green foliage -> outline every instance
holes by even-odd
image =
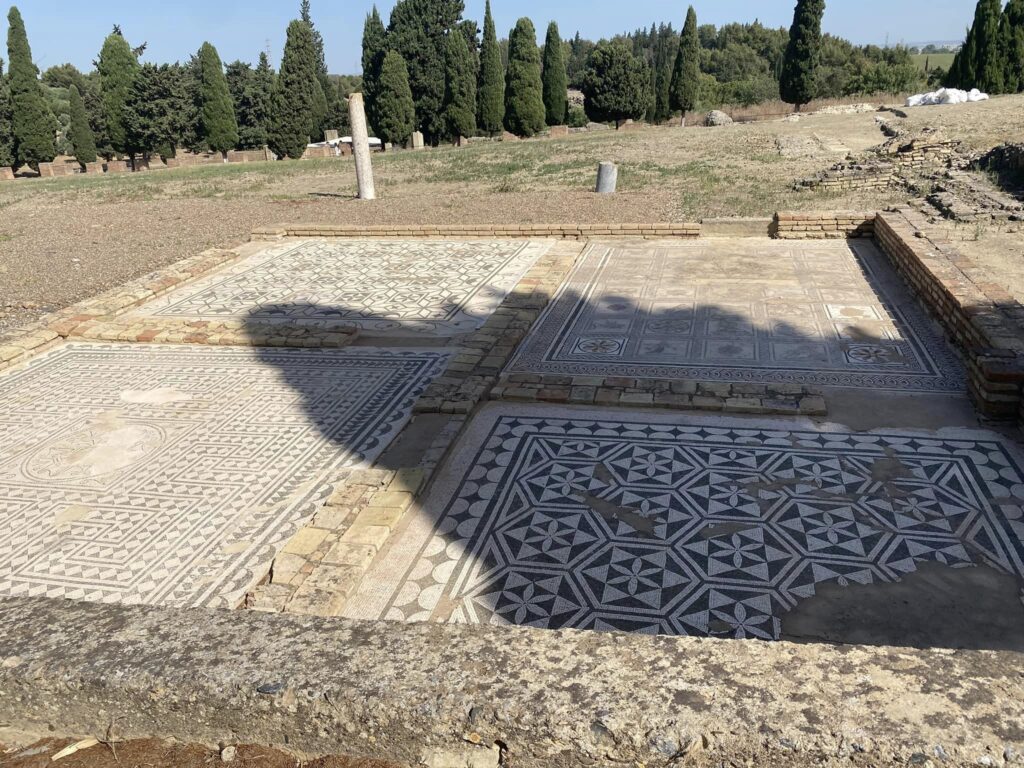
[[[8,81],[4,73],[4,63],[0,58],[0,167],[10,167],[15,165],[14,144],[12,117],[12,108]]]
[[[129,97],[133,90],[135,76],[139,69],[138,60],[129,44],[117,30],[106,38],[96,64],[102,97],[103,115],[106,126],[107,141],[115,152],[124,154],[128,152],[127,132],[124,114]]]
[[[783,101],[800,107],[813,99],[815,95],[815,80],[820,62],[822,41],[821,24],[825,9],[825,0],[798,0],[790,33],[789,43],[784,56],[780,81],[780,94]]]
[[[378,84],[379,122],[376,133],[383,143],[404,144],[410,138],[415,128],[415,110],[406,63],[397,51],[390,51],[385,56],[381,66]]]
[[[640,119],[644,114],[647,106],[649,83],[649,76],[645,62],[634,55],[630,47],[621,41],[601,41],[591,54],[583,85],[586,113],[593,120],[599,122],[613,121],[617,124],[626,119]]]
[[[566,65],[568,83],[570,87],[578,89],[582,87],[583,79],[586,72],[589,56],[595,46],[593,42],[582,38],[578,32],[569,44],[569,54]]]
[[[359,90],[359,86],[353,87],[352,78],[331,77],[331,92],[327,95],[328,105],[328,112],[327,123],[328,129],[338,131],[339,136],[351,133],[350,121],[348,107],[348,95]]]
[[[276,80],[271,99],[271,118],[268,142],[272,150],[280,157],[300,158],[321,121],[320,114],[326,114],[326,100],[316,75],[316,60],[312,32],[308,24],[298,19],[290,23],[279,74]]]
[[[79,163],[83,165],[97,161],[97,153],[95,139],[88,118],[84,101],[76,85],[71,85],[69,89],[70,99],[69,103],[70,113],[70,130],[69,137],[75,156]]]
[[[368,121],[372,131],[377,131],[380,125],[380,112],[378,106],[378,87],[383,61],[388,51],[387,44],[387,34],[375,5],[365,21],[362,42],[363,92]]]
[[[195,106],[195,76],[192,69],[178,65],[156,65],[147,63],[139,67],[135,74],[123,113],[125,132],[125,154],[159,154],[165,158],[174,156],[177,146],[195,147],[198,115]]]
[[[519,20],[509,36],[509,60],[506,75],[505,100],[505,128],[518,136],[531,137],[545,127],[545,108],[542,96],[541,63],[540,53],[536,41],[536,31],[531,21],[524,17]]]
[[[946,85],[964,89],[978,88],[989,93],[1002,93],[1006,87],[1009,54],[1008,45],[1009,26],[1005,24],[1002,8],[1002,0],[978,0],[973,23],[967,34],[964,44],[953,61],[946,79]]]
[[[491,11],[490,0],[486,0],[483,38],[480,56],[478,115],[478,126],[481,131],[492,135],[501,131],[504,123],[504,99],[505,77],[500,48],[497,39],[495,25]]]
[[[552,21],[548,26],[545,43],[543,62],[542,82],[546,121],[548,125],[563,125],[566,121],[568,109],[567,88],[567,76],[562,42],[557,24]]]
[[[446,131],[443,109],[445,82],[445,41],[447,34],[459,26],[464,7],[463,0],[399,0],[392,11],[388,31],[388,47],[402,55],[407,65],[416,113],[416,123],[429,142],[436,142]]]
[[[1005,67],[1004,84],[1006,92],[1011,93],[1024,92],[1024,0],[1010,0],[1003,14],[1001,32],[1006,68]]]
[[[199,122],[198,126],[200,139],[211,151],[224,153],[236,147],[239,141],[239,132],[231,96],[221,60],[215,48],[209,42],[204,42],[199,51],[198,57],[199,67]]]
[[[670,108],[684,114],[696,107],[699,90],[700,74],[700,57],[701,53],[697,17],[692,5],[688,10],[686,20],[680,37],[679,48],[675,62],[670,89]]]
[[[238,126],[239,136],[238,146],[243,149],[260,148],[267,144],[270,115],[270,106],[275,76],[266,53],[260,53],[259,65],[254,69],[249,65],[240,61],[227,65],[226,78],[231,96]]]
[[[454,139],[471,136],[476,132],[476,103],[477,75],[475,58],[471,52],[464,35],[456,33],[448,36],[446,43],[446,79],[443,111],[447,138]]]
[[[7,42],[9,62],[9,72],[7,79],[11,102],[12,130],[15,157],[17,162],[35,167],[38,163],[52,161],[56,154],[55,141],[56,121],[47,103],[39,77],[39,71],[33,62],[26,32],[20,13],[16,7],[12,7],[8,16],[9,25]]]
[[[569,107],[568,114],[567,123],[569,127],[581,128],[587,126],[588,120],[585,110],[580,106],[574,104]]]
[[[653,117],[654,122],[659,123],[668,119],[671,115],[671,85],[677,49],[675,34],[670,25],[662,25],[658,32],[653,59],[653,66],[655,77],[655,107]]]

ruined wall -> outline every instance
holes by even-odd
[[[837,239],[871,237],[874,233],[875,212],[781,212],[776,214],[771,229],[772,236],[778,239]]]

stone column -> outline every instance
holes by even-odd
[[[364,200],[372,200],[376,198],[368,136],[368,132],[362,93],[353,93],[349,98],[349,109],[358,188],[358,198]]]
[[[422,132],[416,131],[412,135],[412,148],[415,150],[419,150],[424,149],[424,136]]]
[[[596,192],[600,194],[614,194],[616,191],[618,170],[616,165],[611,162],[601,162],[599,165],[596,189]]]

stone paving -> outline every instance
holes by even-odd
[[[831,386],[920,391],[963,391],[964,369],[943,340],[941,331],[928,319],[875,246],[868,241],[785,241],[723,239],[707,241],[670,241],[636,244],[592,243],[507,370],[511,374],[590,376]]]
[[[482,325],[531,267],[549,248],[551,243],[490,240],[461,241],[367,240],[341,241],[312,240],[266,248],[217,273],[183,287],[140,308],[136,314],[151,317],[212,321],[229,319],[296,324],[329,320],[353,325],[364,331],[446,336],[468,333]]]
[[[373,461],[407,422],[415,400],[448,359],[445,351],[376,349],[322,351],[71,343],[61,346],[0,377],[0,516],[6,533],[0,540],[0,594],[84,599],[107,602],[234,606],[265,573],[276,554],[323,502],[331,487],[324,483],[345,469]]]
[[[947,434],[900,431],[857,433],[811,423],[742,421],[708,417],[652,415],[641,418],[627,411],[491,405],[477,417],[433,489],[387,555],[378,561],[344,611],[350,618],[520,625],[745,638],[778,639],[783,616],[825,584],[864,585],[898,581],[930,561],[957,569],[980,564],[1024,580],[1024,454],[989,432],[953,431]]]

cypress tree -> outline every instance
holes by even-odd
[[[239,141],[238,126],[230,93],[221,60],[215,48],[209,42],[204,42],[199,51],[199,129],[201,141],[213,151],[226,155],[227,151],[236,147]]]
[[[564,125],[568,115],[567,78],[563,47],[557,23],[552,21],[548,27],[546,36],[543,63],[542,82],[546,121],[548,125]]]
[[[459,25],[464,6],[463,0],[399,0],[392,11],[388,32],[388,47],[400,53],[406,62],[416,111],[416,122],[429,141],[436,142],[446,131],[443,109],[445,82],[445,42],[447,35]]]
[[[362,44],[363,91],[368,122],[372,130],[376,132],[380,124],[380,111],[377,103],[378,87],[383,61],[387,53],[387,34],[375,5],[365,19]]]
[[[783,101],[795,105],[797,111],[813,99],[815,92],[816,77],[821,55],[821,24],[825,9],[825,0],[798,0],[790,33],[789,41],[784,57],[780,83],[780,94]]]
[[[974,24],[975,40],[975,72],[976,82],[973,86],[985,91],[996,94],[1003,92],[1006,67],[1005,53],[1000,32],[1000,25],[1002,14],[1002,0],[979,0]]]
[[[7,40],[9,63],[8,87],[10,94],[15,162],[36,167],[39,162],[51,162],[56,155],[55,139],[56,121],[47,103],[39,77],[39,72],[32,60],[31,52],[23,21],[17,7],[11,7],[8,17],[9,27]]]
[[[401,55],[394,51],[390,51],[385,56],[381,65],[378,82],[379,125],[375,133],[381,141],[396,144],[404,144],[412,135],[415,125],[415,109],[406,65]]]
[[[133,86],[135,75],[139,68],[138,61],[131,47],[118,30],[105,39],[97,64],[97,70],[99,77],[104,119],[106,124],[108,142],[115,152],[122,154],[128,153],[126,141],[126,130],[124,122],[124,111]]]
[[[655,62],[656,74],[655,121],[660,123],[668,119],[671,115],[672,110],[671,103],[671,85],[674,68],[675,57],[673,47],[669,45],[669,40],[674,41],[674,36],[667,38],[663,36],[659,41]]]
[[[127,153],[159,154],[165,157],[173,156],[178,145],[197,149],[193,77],[189,68],[178,65],[165,65],[144,64],[136,71],[123,114]]]
[[[492,135],[501,131],[504,123],[504,115],[505,75],[493,17],[491,11],[490,0],[486,0],[483,39],[480,57],[478,115],[478,125],[481,131]]]
[[[271,149],[280,157],[300,158],[305,151],[310,139],[318,125],[317,99],[325,103],[325,98],[316,76],[315,52],[311,27],[300,20],[293,20],[289,26],[280,71],[272,94],[269,142]]]
[[[10,94],[7,78],[4,74],[4,61],[0,58],[0,167],[11,167],[15,165],[14,144]]]
[[[1018,93],[1024,91],[1024,0],[1010,0],[1004,12],[1003,21],[1003,42],[1006,65],[1004,82],[1006,93]]]
[[[964,43],[954,59],[946,78],[945,85],[949,87],[968,89],[975,87],[976,77],[975,65],[976,61],[976,48],[975,33],[973,27],[967,33]]]
[[[536,41],[536,31],[530,19],[524,17],[519,20],[509,36],[509,59],[506,77],[505,104],[505,127],[512,133],[527,137],[533,136],[545,127],[545,109],[542,96],[541,61]]]
[[[453,140],[473,135],[476,130],[476,83],[477,75],[475,62],[464,35],[455,33],[449,35],[446,42],[446,78],[444,102],[444,114],[447,137]]]
[[[686,113],[696,108],[700,82],[700,54],[701,46],[699,36],[697,14],[691,5],[688,10],[686,20],[681,34],[670,86],[669,109],[681,111],[681,125],[685,126]]]
[[[317,78],[322,93],[324,97],[322,104],[318,103],[318,118],[314,133],[319,136],[323,135],[324,130],[330,127],[327,123],[327,117],[329,110],[329,96],[335,93],[336,89],[330,79],[326,63],[324,40],[321,33],[316,27],[312,19],[310,5],[310,0],[302,0],[300,8],[300,19],[309,25],[311,30],[315,55]]]
[[[70,130],[69,137],[73,147],[75,157],[81,165],[94,162],[97,158],[95,139],[89,123],[84,101],[77,87],[73,85],[69,87],[70,105]]]
[[[649,96],[649,76],[646,63],[632,54],[632,49],[621,41],[601,41],[592,52],[588,60],[588,68],[584,76],[583,87],[586,114],[596,122],[615,121],[617,126],[625,119],[640,119],[647,109]]]
[[[238,61],[227,66],[226,77],[237,121],[239,136],[238,146],[246,150],[266,146],[271,96],[274,80],[274,75],[266,53],[261,52],[258,66],[254,69],[246,63]]]

